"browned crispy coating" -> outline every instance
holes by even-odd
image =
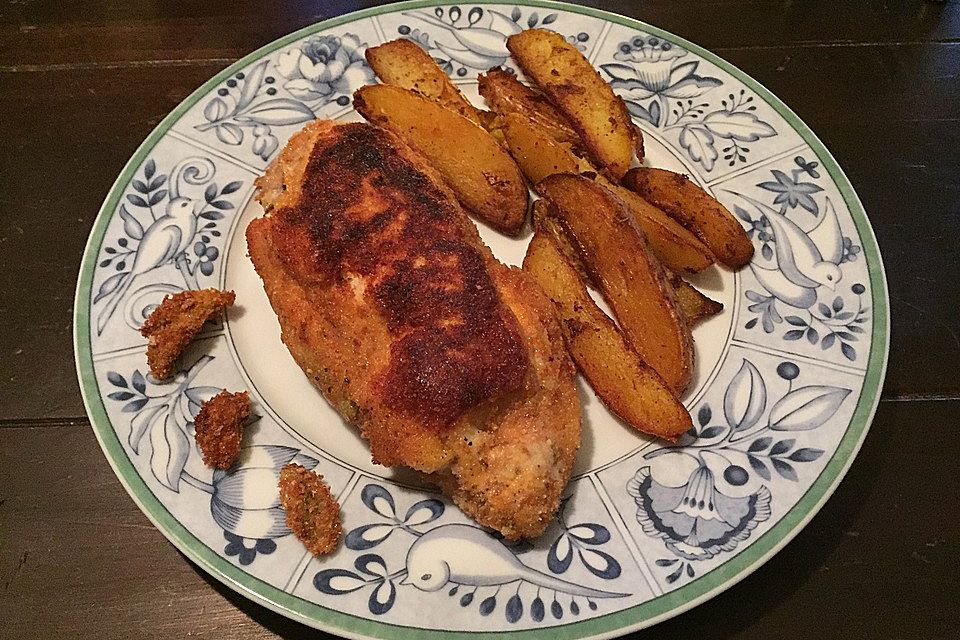
[[[235,292],[209,289],[184,291],[165,298],[140,327],[141,334],[148,339],[147,359],[152,375],[158,379],[166,379],[172,374],[175,361],[207,320],[216,313],[233,304],[235,300]]]
[[[580,415],[573,371],[551,303],[528,275],[497,262],[451,192],[428,164],[395,136],[370,125],[316,121],[296,135],[258,183],[267,215],[251,222],[247,230],[248,250],[280,323],[282,339],[299,365],[335,408],[369,440],[374,462],[390,466],[407,466],[431,475],[467,514],[511,538],[539,535],[555,512],[579,443]]]
[[[334,551],[342,535],[342,529],[339,505],[324,481],[323,476],[312,472],[300,465],[291,463],[282,467],[279,479],[280,502],[285,512],[287,526],[314,556],[326,555]]]
[[[201,451],[204,463],[208,466],[223,469],[230,468],[239,454],[243,432],[243,422],[249,417],[251,410],[249,395],[246,391],[234,393],[225,390],[201,404],[200,410],[194,420],[196,442]]]

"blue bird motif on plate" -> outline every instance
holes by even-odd
[[[776,268],[768,268],[755,263],[751,263],[751,269],[762,286],[779,300],[798,308],[808,308],[817,301],[817,288],[823,286],[833,291],[842,278],[840,265],[843,254],[843,239],[835,209],[831,201],[827,198],[823,217],[812,230],[806,232],[784,215],[762,203],[742,194],[738,194],[762,211],[771,228],[775,242]]]
[[[201,207],[195,199],[187,197],[181,193],[181,181],[195,185],[207,181],[216,171],[213,161],[203,158],[188,158],[180,163],[173,171],[169,192],[169,200],[162,215],[152,222],[145,230],[137,248],[131,269],[108,297],[97,319],[97,333],[101,335],[110,319],[136,279],[173,260],[184,254],[193,242],[198,226],[197,215]]]
[[[630,594],[604,591],[568,582],[526,566],[502,543],[476,527],[463,524],[449,524],[437,527],[422,535],[408,550],[406,561],[407,577],[400,583],[412,585],[423,591],[438,591],[448,583],[472,586],[489,586],[507,584],[522,580],[531,584],[569,594],[592,598],[620,598]]]

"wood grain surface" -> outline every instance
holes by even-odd
[[[320,634],[245,600],[197,569],[162,538],[123,491],[97,445],[82,406],[73,363],[71,319],[75,282],[84,243],[100,204],[128,157],[165,114],[210,76],[244,54],[302,26],[375,3],[352,1],[283,3],[132,0],[128,3],[18,0],[0,9],[0,313],[0,638],[100,637],[319,638]],[[956,447],[947,446],[960,406],[960,83],[960,4],[949,2],[699,0],[606,0],[586,3],[645,20],[709,48],[753,76],[784,100],[820,136],[852,180],[874,226],[885,262],[891,298],[892,344],[883,400],[863,449],[835,496],[791,544],[748,579],[705,605],[634,637],[685,638],[956,637],[960,573],[956,571],[960,516],[955,487]]]

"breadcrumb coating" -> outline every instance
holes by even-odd
[[[165,297],[161,303],[150,315],[140,328],[141,334],[148,339],[147,359],[152,375],[158,379],[166,379],[172,375],[175,361],[207,320],[216,313],[233,304],[235,300],[235,292],[209,288],[201,290],[189,290]]]
[[[195,439],[202,455],[205,465],[221,469],[229,469],[239,455],[243,433],[243,423],[252,411],[248,391],[233,393],[224,390],[220,393],[201,404],[201,408],[194,421],[195,429]]]
[[[334,551],[342,535],[340,508],[321,475],[312,472],[300,465],[291,463],[282,467],[279,480],[280,502],[286,513],[286,524],[314,556],[326,555]]]

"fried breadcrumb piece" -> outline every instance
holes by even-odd
[[[313,555],[319,556],[331,553],[336,547],[342,535],[340,508],[321,475],[312,472],[300,465],[291,463],[282,467],[279,480],[280,502],[286,514],[286,524]]]
[[[150,315],[140,328],[141,334],[148,339],[147,359],[152,375],[158,379],[166,379],[172,374],[175,361],[207,320],[218,312],[234,303],[236,294],[232,291],[225,291],[209,288],[201,290],[189,290],[166,297]]]
[[[221,469],[229,469],[239,455],[243,431],[243,423],[251,412],[251,407],[248,392],[232,393],[225,390],[203,403],[194,421],[196,442],[202,454],[205,465]]]

